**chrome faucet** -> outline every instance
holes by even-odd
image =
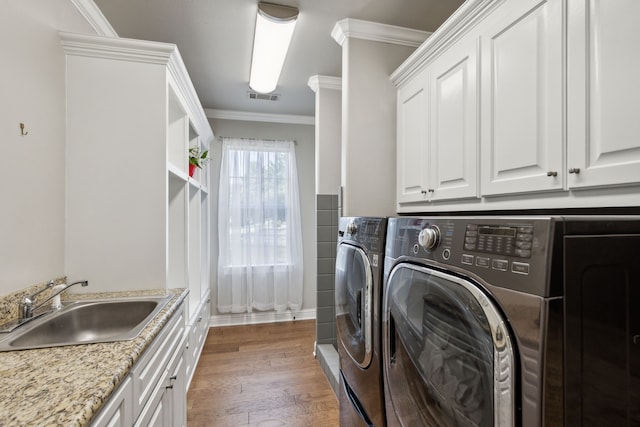
[[[46,299],[36,306],[34,306],[34,298],[41,293],[46,290],[54,286],[54,280],[48,282],[44,288],[30,296],[24,297],[19,305],[19,309],[20,319],[28,319],[33,317],[35,311],[41,307],[55,297],[72,286],[79,284],[83,287],[88,286],[88,280],[78,281],[67,285],[60,289],[56,291]]]

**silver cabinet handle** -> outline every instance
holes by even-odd
[[[580,168],[571,168],[567,171],[571,174],[579,174],[580,172]]]
[[[550,177],[555,177],[559,174],[555,171],[549,171],[548,173],[547,171],[547,176]]]

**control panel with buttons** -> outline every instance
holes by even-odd
[[[533,226],[506,226],[467,224],[466,227],[464,249],[469,251],[473,251],[491,254],[511,256],[522,258],[530,258],[531,254],[533,235]]]
[[[443,217],[413,217],[397,218],[392,221],[391,235],[387,236],[388,249],[386,253],[387,262],[391,265],[391,260],[404,256],[409,256],[417,262],[424,261],[437,264],[441,268],[453,267],[463,274],[469,272],[488,284],[540,295],[548,295],[550,286],[547,280],[549,276],[550,260],[547,251],[552,242],[555,219],[547,217],[495,217],[491,216],[467,217]]]

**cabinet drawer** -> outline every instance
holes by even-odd
[[[184,307],[182,304],[170,321],[163,329],[159,336],[155,339],[153,344],[146,350],[141,359],[134,367],[132,371],[134,400],[134,413],[138,413],[145,404],[154,389],[156,384],[162,375],[167,364],[176,347],[180,341],[184,333],[185,326],[184,315]]]

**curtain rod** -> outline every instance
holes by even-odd
[[[284,139],[280,140],[276,139],[253,138],[237,137],[233,137],[219,136],[218,138],[220,143],[224,139],[239,139],[251,141],[256,141],[277,142],[282,142],[291,141],[296,145],[298,145],[297,141],[289,139],[290,140]]]

